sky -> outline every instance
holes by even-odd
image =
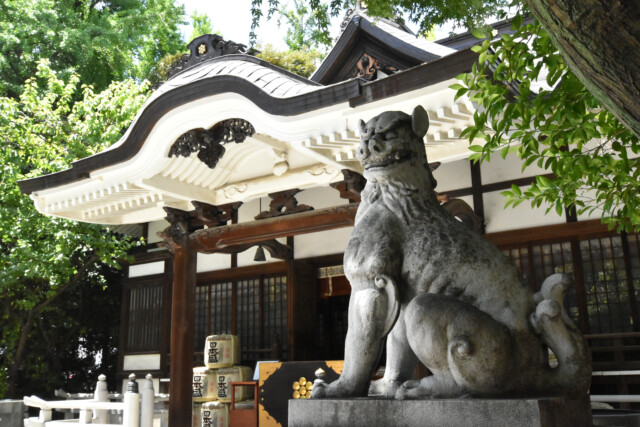
[[[225,39],[248,45],[251,22],[251,0],[177,0],[184,5],[188,17],[195,12],[208,14],[214,31],[219,31]],[[286,34],[286,21],[279,28],[277,22],[277,15],[270,20],[266,20],[268,0],[263,0],[263,16],[259,27],[256,31],[258,43],[265,44],[269,43],[280,50],[286,50],[287,48],[284,38]],[[333,18],[330,32],[333,39],[339,35],[340,25],[344,17],[343,14]],[[184,28],[185,41],[191,35],[191,23]],[[447,36],[449,30],[435,31],[438,38]],[[417,25],[408,22],[409,27],[415,32]],[[288,4],[287,0],[280,0],[281,4]]]
[[[225,39],[248,45],[251,25],[251,0],[180,0],[185,7],[187,16],[191,16],[194,11],[207,14],[211,20],[214,31],[219,31]],[[264,12],[259,28],[256,32],[258,37],[257,41],[264,44],[269,43],[281,50],[288,49],[284,40],[286,33],[286,22],[278,28],[276,15],[270,20],[266,20],[268,0],[263,0]],[[190,24],[185,31],[185,39],[189,37],[191,29]],[[332,32],[332,37],[337,36],[336,30]],[[342,18],[341,16],[337,21],[338,25]],[[280,2],[286,5],[286,0]],[[335,26],[335,30],[339,28]]]

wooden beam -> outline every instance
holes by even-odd
[[[286,216],[238,224],[210,228],[194,231],[189,237],[193,250],[198,252],[211,253],[229,246],[258,242],[270,239],[323,231],[350,226],[353,226],[358,203],[341,206],[299,213]]]
[[[483,236],[501,249],[512,244],[518,244],[522,242],[532,242],[536,243],[548,241],[556,241],[563,238],[567,239],[572,237],[616,235],[615,231],[609,231],[607,225],[602,224],[600,220],[591,220],[572,223],[564,223],[547,226],[536,227],[492,233]]]
[[[196,267],[197,254],[190,246],[190,242],[186,239],[185,244],[181,246],[176,245],[174,249],[174,262],[172,302],[171,342],[170,381],[169,418],[169,426],[186,426],[191,424],[192,402],[192,386],[194,341]]]

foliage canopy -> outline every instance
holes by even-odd
[[[36,65],[40,59],[49,59],[52,69],[62,72],[61,76],[67,78],[74,72],[78,74],[84,84],[91,85],[99,92],[107,87],[110,82],[130,78],[143,80],[158,61],[167,54],[180,51],[185,47],[178,27],[184,23],[184,8],[175,4],[173,0],[110,0],[106,1],[88,0],[7,0],[0,3],[0,96],[18,96],[24,82],[36,73]]]
[[[260,53],[256,56],[277,66],[304,77],[309,77],[315,70],[319,61],[323,55],[318,51],[304,47],[298,50],[279,51],[271,45],[259,46]]]
[[[301,0],[294,0],[294,9],[280,8],[279,15],[287,21],[287,33],[285,37],[285,41],[290,50],[294,51],[306,49],[319,50],[317,49],[331,47],[332,41],[327,27],[322,24],[328,20],[328,5],[321,5],[315,9],[307,7]]]
[[[498,150],[504,158],[510,152],[515,152],[523,161],[523,169],[533,164],[552,172],[555,177],[538,176],[536,182],[525,190],[515,186],[503,193],[507,198],[507,205],[517,205],[528,199],[533,207],[545,204],[561,214],[565,208],[575,207],[578,213],[600,213],[604,222],[623,230],[631,231],[640,229],[640,144],[636,136],[602,106],[569,69],[547,33],[537,21],[523,22],[523,14],[519,13],[512,21],[513,34],[503,34],[495,41],[485,40],[473,49],[480,55],[471,73],[460,76],[462,84],[453,86],[458,96],[467,95],[480,106],[474,116],[474,125],[463,131],[462,136],[482,143],[471,146],[473,160],[489,160],[492,154]],[[477,30],[476,35],[482,38],[489,35]]]
[[[105,230],[104,226],[70,221],[40,214],[29,197],[20,192],[16,181],[68,168],[73,160],[93,154],[107,147],[119,138],[147,97],[147,84],[137,84],[132,79],[112,84],[98,94],[89,86],[79,85],[79,76],[73,73],[64,81],[45,59],[38,63],[34,77],[26,81],[19,98],[0,97],[0,141],[4,148],[0,152],[2,171],[0,176],[0,311],[2,340],[0,344],[0,395],[18,393],[16,386],[28,387],[31,377],[62,381],[43,374],[52,368],[43,362],[63,350],[55,345],[46,352],[28,351],[42,341],[29,342],[39,324],[44,336],[51,336],[55,328],[63,325],[45,322],[49,315],[62,320],[69,326],[77,322],[61,313],[67,312],[59,306],[72,301],[58,297],[81,282],[106,292],[108,270],[119,268],[118,258],[123,258],[135,242]],[[77,91],[82,93],[81,100],[74,102]]]

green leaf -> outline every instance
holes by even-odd
[[[558,200],[555,204],[555,207],[556,213],[560,216],[564,215],[563,214],[563,207],[561,202],[559,201]]]
[[[479,39],[483,39],[487,37],[487,34],[485,29],[483,28],[475,28],[471,30],[471,34],[476,38]]]

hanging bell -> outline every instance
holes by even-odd
[[[257,249],[254,257],[254,261],[266,261],[264,250],[260,244]]]

